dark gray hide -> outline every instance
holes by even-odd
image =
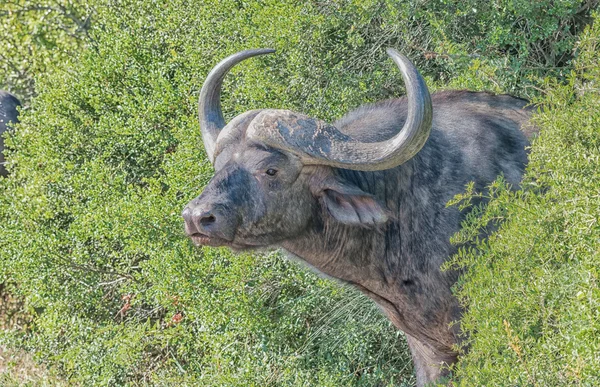
[[[18,113],[17,108],[20,104],[19,100],[10,93],[0,90],[0,136],[7,130],[9,123],[16,123],[18,120]],[[0,137],[0,176],[6,176],[7,172],[4,166],[5,159],[4,158],[4,142],[2,137]]]
[[[463,311],[450,290],[460,273],[440,270],[442,263],[457,250],[448,240],[457,231],[464,216],[456,207],[446,208],[445,204],[472,180],[480,191],[502,173],[508,182],[518,186],[528,159],[525,149],[529,142],[521,129],[531,114],[526,101],[505,95],[454,91],[437,93],[432,96],[433,117],[429,139],[417,154],[399,166],[377,171],[352,170],[317,164],[306,164],[296,152],[271,147],[247,137],[246,132],[261,116],[261,111],[247,112],[232,120],[223,131],[229,133],[216,144],[215,175],[200,196],[192,200],[183,211],[186,232],[197,245],[227,246],[237,250],[278,246],[322,273],[354,286],[376,302],[395,326],[406,333],[415,365],[418,385],[422,386],[446,374],[446,366],[454,364],[458,355],[451,347],[461,341],[458,321]],[[389,139],[401,130],[409,114],[406,99],[401,98],[358,108],[333,124],[342,134],[357,141],[373,143]]]

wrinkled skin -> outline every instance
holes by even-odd
[[[447,374],[447,367],[456,362],[458,353],[451,347],[461,341],[458,323],[463,310],[450,290],[460,273],[440,270],[442,263],[458,249],[448,241],[458,229],[464,216],[456,207],[446,208],[445,204],[471,180],[480,191],[502,173],[510,184],[518,186],[526,164],[527,129],[520,130],[530,115],[525,101],[508,96],[465,92],[444,92],[433,95],[433,122],[430,137],[419,153],[407,162],[395,168],[374,172],[354,171],[317,165],[305,165],[292,153],[267,147],[246,139],[242,130],[237,141],[230,141],[215,159],[215,175],[200,196],[190,202],[183,212],[186,232],[197,245],[227,246],[237,250],[271,247],[278,247],[322,273],[354,286],[374,300],[397,328],[405,332],[415,365],[418,385],[422,386]],[[341,131],[365,142],[375,142],[392,136],[402,128],[407,108],[404,98],[359,108],[333,124]],[[244,125],[253,120],[250,114]]]
[[[12,95],[4,91],[0,90],[0,136],[8,129],[9,123],[14,123],[18,122],[18,114],[17,107],[20,106],[20,102]],[[4,142],[2,136],[0,139],[0,176],[6,176],[7,172],[4,166]]]

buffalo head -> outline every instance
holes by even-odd
[[[388,54],[400,69],[407,88],[408,114],[402,129],[389,139],[372,142],[362,141],[344,133],[334,126],[318,119],[288,110],[264,109],[245,112],[226,124],[220,106],[221,85],[225,75],[234,65],[247,58],[275,52],[269,49],[247,50],[233,55],[220,62],[210,73],[201,91],[199,103],[199,118],[206,151],[215,168],[215,175],[200,196],[190,202],[183,212],[187,233],[197,245],[226,246],[238,249],[279,245],[284,241],[294,238],[328,215],[343,224],[375,227],[386,222],[388,217],[386,208],[375,197],[342,179],[335,173],[335,169],[366,171],[387,170],[406,162],[422,148],[430,132],[432,111],[430,95],[423,79],[410,61],[395,50],[389,49]]]

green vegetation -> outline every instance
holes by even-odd
[[[0,343],[26,348],[70,384],[95,385],[411,385],[412,371],[404,340],[362,295],[316,276],[273,253],[235,256],[222,249],[195,249],[183,235],[180,213],[186,202],[200,192],[213,172],[204,155],[196,119],[196,97],[207,72],[222,56],[251,47],[274,47],[279,54],[255,59],[236,68],[226,80],[223,107],[228,119],[247,109],[269,106],[294,109],[329,120],[360,104],[402,94],[401,80],[383,48],[396,47],[415,61],[433,89],[463,87],[537,97],[547,108],[536,120],[544,130],[532,153],[533,162],[524,193],[509,193],[499,182],[492,205],[456,239],[465,241],[488,219],[507,219],[499,233],[475,251],[462,253],[453,263],[471,268],[457,292],[471,306],[463,324],[470,333],[471,350],[455,373],[465,385],[577,383],[593,385],[598,372],[598,276],[598,95],[597,30],[591,30],[574,50],[597,2],[563,1],[441,1],[430,4],[391,1],[259,2],[174,0],[166,3],[136,0],[69,2],[32,2],[19,0],[0,5],[0,46],[0,86],[31,100],[16,133],[8,138],[11,177],[0,181],[0,279],[25,301],[34,323],[27,329],[0,334]],[[573,54],[578,55],[576,71],[571,75]]]
[[[28,102],[31,97],[35,95],[34,79],[36,75],[52,72],[53,66],[58,66],[71,57],[71,52],[76,50],[84,44],[90,24],[92,12],[86,0],[7,0],[0,3],[0,88],[7,90],[15,94],[23,101]]]
[[[500,181],[494,186],[493,199],[479,218],[474,218],[456,238],[458,242],[473,240],[481,229],[491,222],[504,221],[499,231],[486,241],[478,241],[477,250],[464,251],[454,259],[454,264],[468,268],[457,293],[470,309],[462,321],[463,327],[470,335],[470,353],[461,360],[456,373],[464,386],[479,385],[525,385],[544,386],[577,385],[591,386],[600,385],[600,210],[600,90],[597,86],[600,81],[600,23],[583,35],[577,49],[578,58],[565,86],[552,81],[546,86],[548,93],[540,100],[542,111],[534,118],[542,133],[532,148],[530,165],[522,192],[512,192]]]

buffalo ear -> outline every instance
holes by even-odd
[[[318,196],[325,211],[339,222],[348,225],[359,225],[367,227],[374,227],[386,223],[388,219],[388,212],[379,202],[375,197],[350,184],[340,182],[337,178],[330,177],[320,183],[320,189],[314,193]]]

